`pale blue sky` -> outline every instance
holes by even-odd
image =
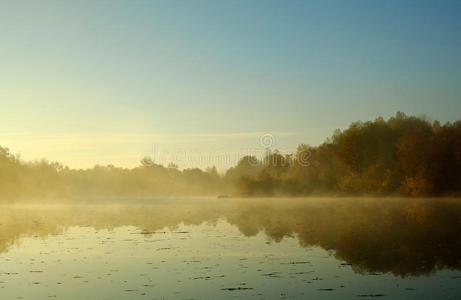
[[[43,157],[61,161],[73,167],[88,167],[96,163],[135,167],[141,156],[151,154],[154,143],[158,152],[181,153],[188,152],[217,154],[225,151],[239,155],[249,149],[259,149],[259,135],[271,132],[275,137],[274,147],[289,151],[295,149],[298,143],[319,144],[337,128],[344,128],[352,121],[392,116],[397,110],[444,121],[452,121],[461,118],[461,1],[151,1],[0,1],[0,144],[20,153],[26,160]],[[214,164],[190,161],[179,165],[185,166]],[[223,169],[231,163],[219,165]]]

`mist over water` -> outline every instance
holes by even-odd
[[[265,157],[246,156],[221,175],[214,166],[204,170],[196,168],[180,170],[174,163],[163,167],[147,156],[140,161],[140,166],[131,169],[97,165],[89,169],[73,169],[46,160],[25,162],[5,148],[0,149],[0,299],[89,298],[114,299],[189,299],[254,298],[258,299],[384,297],[395,299],[460,298],[461,260],[461,200],[450,196],[460,194],[461,167],[460,150],[461,122],[442,124],[398,113],[395,117],[351,124],[347,130],[335,132],[331,139],[316,147],[301,144],[294,154],[285,154],[267,147]]]
[[[392,299],[461,299],[461,1],[247,1],[243,0],[147,1],[66,1],[52,0],[30,1],[0,0],[0,300],[21,299],[341,299],[383,298]]]
[[[256,198],[250,199],[170,198],[156,198],[148,200],[135,200],[131,203],[60,205],[16,205],[2,206],[0,232],[1,287],[0,296],[11,297],[34,295],[64,297],[70,293],[70,285],[79,287],[79,295],[93,297],[110,294],[107,288],[93,291],[96,285],[113,285],[118,292],[117,298],[155,298],[159,295],[169,298],[237,297],[275,298],[279,296],[301,298],[308,295],[321,299],[327,292],[329,297],[355,297],[359,295],[379,295],[405,299],[423,296],[428,292],[459,296],[459,290],[451,288],[461,279],[461,204],[458,199],[416,198]],[[24,287],[23,291],[15,289],[20,282]]]

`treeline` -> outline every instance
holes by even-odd
[[[314,147],[301,144],[293,155],[283,155],[276,150],[268,151],[263,160],[250,156],[242,158],[237,165],[220,177],[214,167],[207,170],[195,169],[179,170],[174,164],[167,167],[156,164],[149,158],[142,159],[140,167],[130,169],[99,165],[85,170],[71,169],[58,163],[44,161],[24,162],[5,148],[0,147],[0,201],[5,202],[26,199],[30,200],[44,198],[61,199],[99,197],[143,197],[177,195],[186,196],[214,196],[220,194],[230,194],[238,196],[264,196],[361,195],[385,196],[389,195],[430,196],[461,195],[461,121],[443,124],[437,121],[430,122],[423,118],[408,116],[400,112],[387,120],[380,118],[373,121],[353,123],[343,131],[338,130],[321,145]]]
[[[177,195],[217,195],[221,189],[222,181],[215,168],[211,168],[205,171],[198,169],[187,169],[180,171],[174,164],[167,167],[156,164],[149,158],[143,158],[140,166],[132,169],[118,168],[111,165],[105,166],[97,165],[90,169],[71,169],[60,164],[44,160],[31,162],[24,162],[5,148],[0,148],[0,202],[13,202],[17,200],[25,200],[32,201],[38,199],[66,200],[71,199],[141,197]]]
[[[373,121],[352,123],[345,131],[338,130],[324,143],[316,147],[300,144],[295,155],[282,155],[276,151],[268,153],[261,162],[254,157],[247,157],[225,175],[236,180],[236,192],[242,196],[301,195],[367,195],[382,196],[391,195],[424,196],[461,195],[461,121],[443,124],[437,121],[431,123],[423,118],[413,117],[400,112],[386,121],[381,117]]]

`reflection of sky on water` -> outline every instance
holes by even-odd
[[[55,296],[59,298],[127,299],[140,298],[231,298],[235,297],[262,298],[336,298],[385,295],[394,298],[457,298],[461,297],[459,262],[461,250],[459,232],[461,206],[456,200],[444,199],[369,199],[263,199],[237,200],[178,199],[157,201],[153,204],[105,206],[101,205],[13,207],[2,207],[0,227],[0,298],[5,299],[34,299]]]

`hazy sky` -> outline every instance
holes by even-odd
[[[387,117],[399,111],[451,122],[461,117],[461,1],[191,1],[0,1],[0,144],[20,153],[25,159],[46,158],[60,161],[73,167],[88,167],[96,163],[135,167],[142,156],[154,154],[160,162],[174,160],[182,166],[217,164],[221,169],[233,163],[236,156],[262,150],[259,136],[268,132],[276,138],[273,147],[287,151],[294,150],[298,143],[319,144],[337,128],[345,128],[351,121],[373,119],[380,115]],[[222,155],[231,161],[222,162]]]

